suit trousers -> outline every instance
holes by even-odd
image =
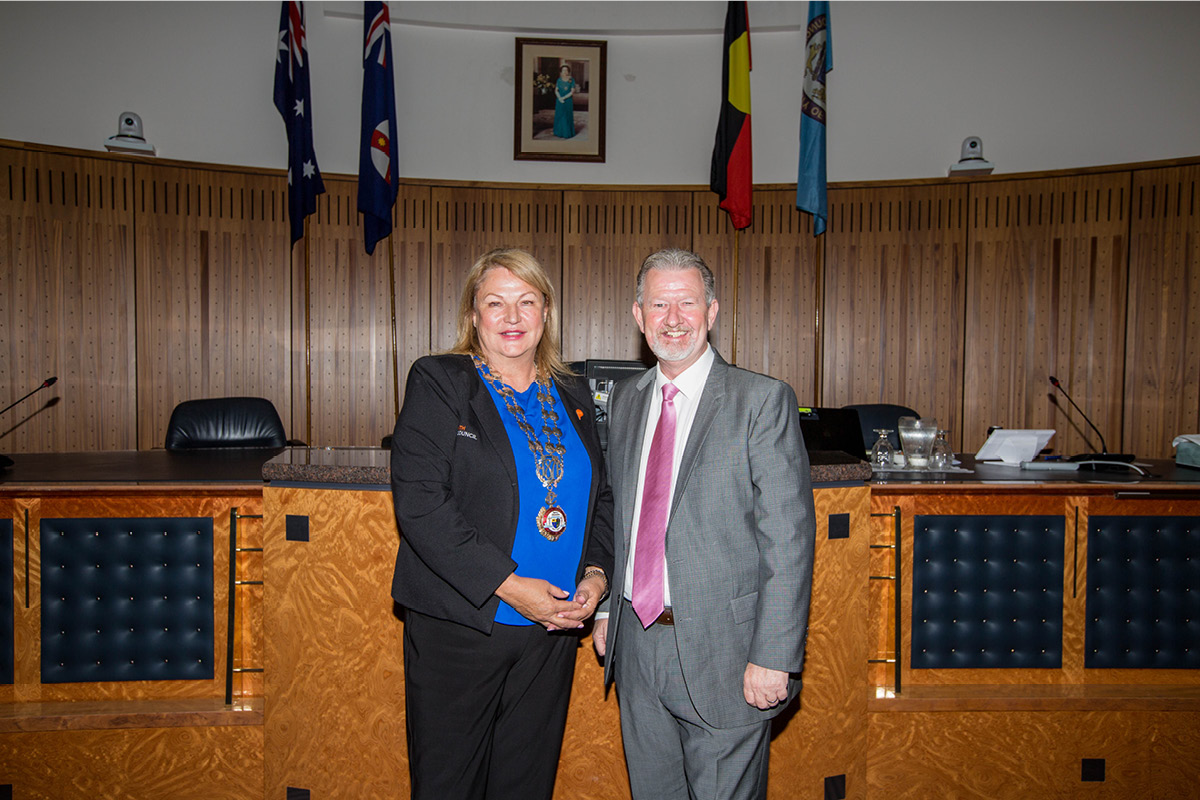
[[[548,800],[552,797],[579,640],[573,633],[548,633],[540,625],[518,626],[494,625],[491,634],[408,610],[404,621],[404,658],[409,766],[413,800]]]
[[[644,630],[628,601],[623,601],[622,616],[615,644],[615,677],[625,755],[634,800],[754,800],[767,797],[770,720],[732,728],[714,728],[703,721],[692,705],[680,666],[675,627],[656,624]]]

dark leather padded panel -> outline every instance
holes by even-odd
[[[914,668],[1060,668],[1062,660],[1062,616],[1065,521],[1062,516],[918,515],[914,517],[912,644],[911,663]]]
[[[14,679],[14,598],[13,571],[14,562],[13,537],[13,525],[11,519],[0,519],[0,684],[12,684]]]
[[[41,520],[42,683],[187,679],[212,679],[214,672],[214,629],[213,522],[211,518],[75,518]]]
[[[1133,668],[1200,669],[1200,517],[1169,516],[1093,516],[1089,518],[1085,650],[1085,668]]]
[[[176,406],[169,421],[165,442],[166,449],[173,450],[200,448],[241,447],[281,448],[288,444],[281,419],[273,404],[264,398],[243,397],[186,400]]]

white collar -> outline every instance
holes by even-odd
[[[661,366],[656,366],[655,393],[661,396],[662,387],[668,383],[674,384],[687,400],[692,401],[701,394],[715,359],[713,347],[706,342],[704,351],[696,361],[672,380],[668,380],[661,370]]]

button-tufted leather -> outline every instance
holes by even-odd
[[[1085,666],[1089,668],[1133,668],[1200,669],[1200,518],[1179,516],[1093,516],[1089,518],[1085,647]]]
[[[912,632],[911,665],[915,668],[1060,668],[1062,660],[1062,599],[1065,522],[1062,516],[918,515],[914,518]]]
[[[74,518],[41,520],[41,643],[43,683],[140,680],[211,679],[214,673],[213,519],[209,518]]]

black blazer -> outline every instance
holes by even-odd
[[[404,405],[397,420],[392,440],[391,481],[400,538],[391,593],[397,602],[414,611],[463,624],[486,633],[491,630],[499,600],[492,592],[518,567],[511,557],[519,509],[518,480],[511,442],[489,392],[468,355],[425,356],[414,363],[408,377]],[[613,556],[613,507],[594,419],[594,405],[584,379],[555,381],[570,417],[591,459],[592,473],[586,521],[569,520],[568,524],[586,524],[583,552],[575,575],[578,580],[585,565],[598,565],[611,577]]]

